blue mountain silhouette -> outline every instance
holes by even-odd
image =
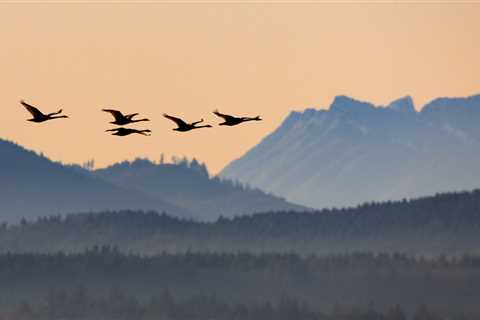
[[[221,176],[241,182],[284,197],[289,201],[317,208],[354,205],[367,201],[377,201],[417,197],[435,193],[476,188],[480,186],[480,124],[480,95],[463,98],[442,98],[436,99],[424,106],[420,112],[416,111],[411,97],[403,97],[386,106],[378,106],[344,96],[336,97],[328,110],[308,109],[302,112],[292,112],[277,129],[239,159],[232,162],[222,171]]]

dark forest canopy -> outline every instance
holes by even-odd
[[[24,300],[17,305],[12,311],[0,313],[0,319],[25,320],[64,319],[64,320],[91,319],[116,320],[180,320],[203,319],[232,320],[406,320],[407,316],[404,310],[398,305],[391,306],[384,312],[378,312],[372,303],[367,306],[348,308],[337,306],[328,314],[320,311],[316,311],[306,304],[290,297],[285,297],[276,303],[272,303],[268,301],[261,303],[238,304],[227,303],[215,295],[200,294],[184,299],[176,299],[168,289],[144,302],[118,289],[113,289],[104,296],[100,297],[91,297],[89,291],[80,286],[70,290],[49,290],[42,303],[34,304]],[[425,305],[419,305],[410,318],[416,320],[444,320],[443,316],[432,311]],[[450,319],[465,320],[469,319],[466,315],[462,314]]]
[[[394,305],[399,305],[408,318],[416,320],[446,319],[479,319],[478,299],[480,291],[480,195],[478,191],[443,194],[415,200],[364,204],[354,208],[321,210],[316,212],[270,212],[232,218],[222,218],[210,223],[177,218],[164,213],[136,211],[115,211],[44,217],[11,225],[0,224],[0,314],[5,310],[8,320],[40,320],[53,318],[45,315],[45,300],[49,292],[75,292],[76,288],[84,287],[92,304],[102,303],[112,291],[125,293],[125,302],[138,301],[134,310],[141,313],[148,310],[151,297],[161,297],[166,290],[171,294],[177,307],[187,306],[192,297],[220,297],[215,303],[227,305],[225,313],[213,313],[220,319],[269,319],[257,316],[234,313],[241,305],[247,313],[269,302],[273,309],[279,308],[284,297],[292,297],[305,313],[295,318],[341,320],[371,319],[400,320],[404,318],[387,318]],[[91,309],[98,314],[87,319],[110,319],[112,314],[105,310]],[[159,317],[166,319],[193,319],[179,314]],[[364,314],[367,306],[375,306],[376,313]],[[126,318],[130,311],[124,310],[117,316]],[[75,315],[75,311],[69,315],[59,314],[64,320]],[[144,319],[138,314],[128,319]],[[211,318],[207,311],[198,314]],[[201,306],[213,306],[204,301]],[[340,309],[344,314],[336,314]]]
[[[73,214],[64,217],[58,216],[39,218],[34,221],[23,220],[20,224],[0,226],[0,252],[54,252],[59,250],[79,252],[95,245],[116,245],[121,251],[148,254],[154,254],[164,252],[206,251],[231,252],[240,251],[263,252],[296,252],[302,254],[318,254],[359,251],[388,252],[405,252],[413,254],[434,255],[442,254],[459,255],[466,253],[480,253],[480,190],[469,192],[443,194],[414,200],[378,203],[367,203],[354,208],[342,209],[327,209],[315,212],[270,212],[228,219],[223,217],[212,223],[197,222],[154,212],[128,211]]]
[[[480,294],[480,256],[464,256],[460,258],[439,257],[432,259],[417,258],[403,254],[382,254],[360,253],[340,255],[302,257],[295,254],[266,254],[256,255],[247,253],[227,254],[204,253],[164,254],[147,257],[132,254],[126,255],[111,247],[95,247],[87,251],[77,254],[0,254],[0,309],[12,311],[10,307],[27,300],[31,306],[42,305],[49,290],[60,292],[73,291],[80,287],[88,291],[88,299],[95,300],[106,296],[113,290],[127,293],[144,305],[153,296],[161,297],[167,289],[175,300],[185,301],[194,296],[221,297],[220,301],[249,305],[271,303],[278,304],[286,297],[292,297],[317,313],[351,309],[370,305],[385,313],[396,304],[400,304],[405,311],[411,313],[424,304],[439,314],[451,316],[465,314],[477,320],[480,313],[477,298]]]

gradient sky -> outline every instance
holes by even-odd
[[[68,163],[79,163],[94,158],[98,167],[127,159],[146,157],[157,160],[160,154],[195,157],[206,162],[212,172],[217,172],[230,161],[240,156],[278,126],[289,111],[327,107],[338,93],[385,105],[399,96],[412,95],[418,108],[437,96],[465,96],[480,92],[480,4],[366,4],[221,3],[147,4],[71,4],[26,3],[22,4],[0,4],[0,102],[1,108],[0,137],[12,140],[30,149],[43,152],[52,159]],[[213,124],[219,120],[209,112],[216,108],[226,113],[263,116],[265,120],[233,128],[216,127],[182,134],[172,131],[173,123],[163,118],[162,113],[167,112],[193,121],[202,118]],[[110,116],[99,111],[104,107],[117,108],[126,112],[138,112],[154,120],[135,127],[153,129],[152,137],[135,136],[122,138],[107,135],[104,130],[109,128]],[[38,124],[25,121],[29,116],[19,104],[21,98],[51,113],[61,106],[71,119]]]

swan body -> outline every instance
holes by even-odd
[[[205,120],[202,119],[199,121],[188,123],[181,119],[176,117],[171,116],[167,114],[163,114],[164,117],[176,123],[178,127],[171,130],[182,132],[186,132],[194,129],[205,128],[209,128],[213,126],[206,124],[208,125],[197,126],[197,124],[201,123]]]
[[[44,122],[50,120],[62,118],[68,118],[68,116],[64,115],[58,115],[62,113],[62,109],[56,112],[46,114],[42,113],[39,109],[29,104],[22,100],[20,103],[22,104],[33,117],[33,118],[27,120],[27,121],[39,123]]]
[[[213,113],[219,117],[223,118],[225,122],[223,122],[218,125],[229,126],[233,126],[249,121],[259,121],[263,120],[259,117],[261,116],[251,117],[237,117],[225,114],[220,113],[217,109]]]

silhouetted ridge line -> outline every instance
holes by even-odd
[[[156,164],[147,160],[140,160],[118,164],[106,168],[95,170],[75,165],[67,165],[51,161],[45,157],[16,145],[0,139],[0,180],[5,187],[0,194],[0,223],[4,221],[11,222],[19,221],[22,217],[31,218],[53,214],[63,214],[82,211],[91,211],[132,209],[165,211],[173,215],[211,221],[222,215],[227,217],[269,210],[305,210],[305,207],[286,202],[284,199],[269,195],[257,189],[251,189],[234,182],[210,176],[205,165],[194,159],[190,161],[177,158],[172,159],[173,163]],[[21,201],[17,199],[29,199],[29,201]]]
[[[469,192],[443,194],[419,199],[380,203],[369,203],[346,209],[326,209],[314,212],[298,212],[286,211],[258,213],[253,215],[228,218],[221,217],[213,222],[203,222],[181,219],[153,212],[131,211],[114,211],[39,218],[34,222],[24,221],[20,224],[5,226],[0,231],[0,251],[27,251],[52,252],[57,250],[76,251],[93,245],[114,244],[126,252],[135,252],[145,254],[194,251],[201,252],[230,252],[247,251],[255,253],[264,252],[297,252],[301,254],[326,254],[359,251],[382,252],[408,252],[412,254],[459,256],[465,254],[477,254],[480,246],[480,190]]]

